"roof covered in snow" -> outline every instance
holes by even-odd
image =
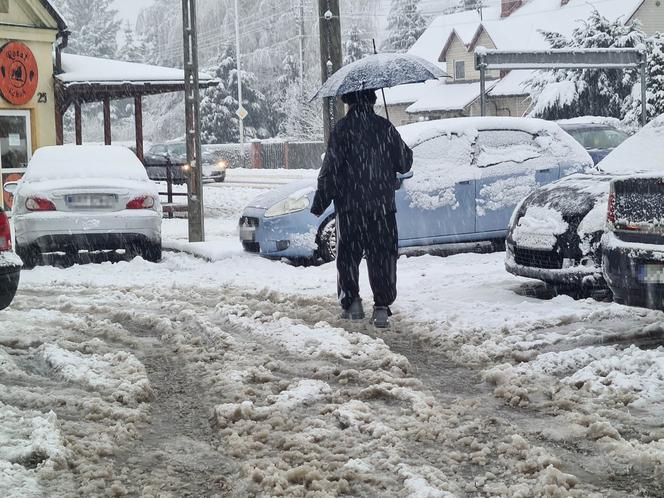
[[[622,18],[626,22],[631,19],[644,0],[571,0],[565,5],[561,5],[561,0],[530,0],[506,18],[501,18],[500,2],[483,9],[481,20],[478,11],[468,11],[442,15],[436,18],[414,45],[409,52],[432,61],[438,61],[447,42],[454,33],[472,52],[473,48],[472,43],[483,28],[499,50],[509,50],[528,49],[532,50],[549,48],[539,30],[554,31],[566,35],[570,35],[580,19],[587,19],[593,10],[597,10],[604,16],[611,20]]]
[[[422,87],[417,101],[407,108],[407,112],[414,113],[436,111],[449,111],[462,110],[480,97],[480,82],[446,84],[439,82]],[[487,88],[492,88],[496,81],[487,83]]]
[[[62,53],[62,67],[63,73],[56,75],[56,79],[68,86],[82,83],[87,84],[97,83],[104,84],[144,84],[148,83],[157,84],[183,84],[185,77],[183,69],[179,69],[108,59]],[[213,77],[204,73],[199,73],[199,79],[202,84],[215,81]]]

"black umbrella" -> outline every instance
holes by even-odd
[[[367,56],[341,68],[326,81],[311,100],[318,98],[334,97],[353,92],[365,90],[374,90],[412,83],[418,83],[430,80],[448,77],[447,73],[434,64],[420,57],[404,53],[382,53]]]

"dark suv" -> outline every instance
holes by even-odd
[[[660,176],[650,177],[643,176],[619,179],[612,182],[609,197],[607,220],[608,229],[603,239],[603,269],[605,278],[614,295],[615,301],[624,304],[660,309],[664,306],[664,178]]]
[[[22,265],[21,259],[12,252],[11,233],[8,217],[0,206],[0,310],[4,309],[10,305],[16,293],[19,282],[20,272]]]

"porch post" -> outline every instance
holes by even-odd
[[[111,124],[110,105],[110,101],[109,97],[104,97],[103,104],[104,128],[104,139],[105,145],[111,145]]]
[[[55,121],[56,141],[56,145],[63,145],[64,141],[64,124],[63,115],[66,110],[62,110],[60,103],[56,101],[55,108]]]
[[[144,148],[143,125],[142,100],[141,95],[134,96],[135,114],[135,128],[136,150],[136,154],[139,160],[142,162],[144,161]]]
[[[74,105],[75,115],[75,125],[76,145],[82,145],[82,126],[81,105],[77,101]]]

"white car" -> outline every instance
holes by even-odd
[[[30,160],[26,173],[20,182],[6,184],[4,189],[14,194],[13,213],[15,232],[15,250],[28,268],[41,263],[42,253],[62,252],[75,255],[81,250],[112,250],[123,249],[154,262],[161,260],[161,230],[162,210],[156,184],[149,179],[143,165],[129,148],[115,146],[66,146],[41,147]]]

